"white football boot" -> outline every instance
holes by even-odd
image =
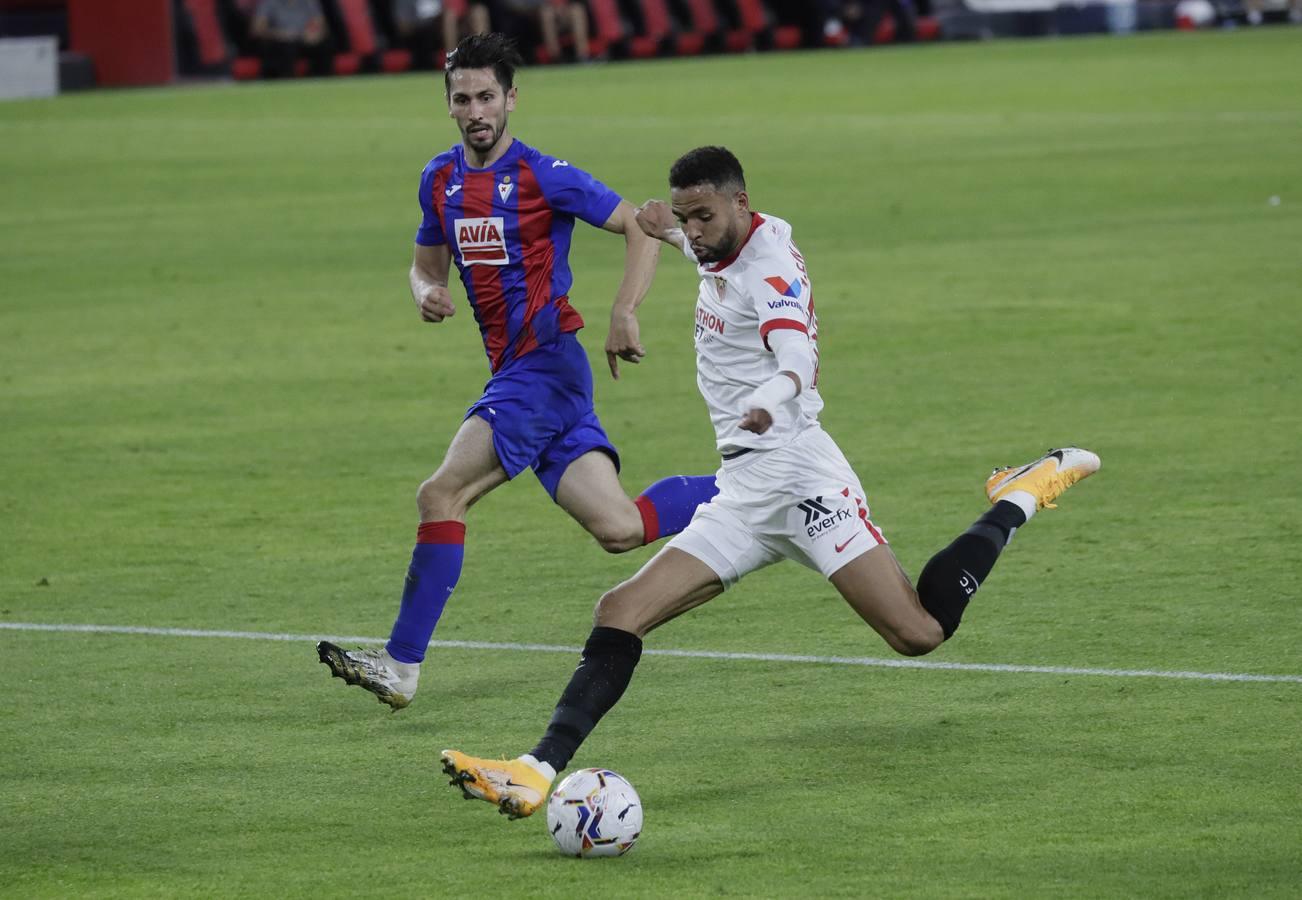
[[[408,706],[417,688],[420,670],[420,663],[402,663],[393,658],[385,648],[346,650],[328,641],[321,641],[316,645],[320,661],[329,667],[333,676],[343,678],[349,685],[357,685],[374,694],[380,702],[387,704],[395,711]]]

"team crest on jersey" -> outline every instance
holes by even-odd
[[[508,182],[503,182],[496,187],[502,202],[506,202],[512,191],[514,186]]]
[[[504,219],[499,217],[455,219],[454,226],[458,249],[463,265],[491,265],[498,266],[507,265],[510,261],[505,239]]]
[[[726,279],[721,277],[714,277],[713,280],[717,293],[720,299],[724,298],[727,283]]]
[[[800,280],[789,282],[779,276],[770,276],[763,280],[776,290],[781,296],[793,298],[799,298],[802,292],[802,288]]]

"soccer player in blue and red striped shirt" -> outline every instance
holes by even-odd
[[[660,246],[638,227],[634,208],[598,180],[566,161],[543,154],[510,136],[507,120],[518,99],[513,76],[522,59],[508,38],[492,33],[467,37],[449,57],[444,78],[450,113],[461,133],[461,142],[432,159],[422,174],[419,198],[423,213],[409,277],[411,292],[425,322],[440,322],[456,312],[448,286],[451,265],[455,263],[483,340],[492,375],[481,398],[471,405],[439,468],[418,490],[420,526],[396,621],[386,647],[347,651],[327,641],[318,645],[319,658],[338,676],[369,691],[396,710],[411,702],[428,642],[461,571],[467,508],[491,491],[530,467],[553,499],[610,552],[622,552],[683,530],[699,505],[717,493],[713,476],[667,477],[631,500],[618,481],[619,456],[593,411],[591,366],[575,334],[585,323],[568,299],[573,278],[567,261],[575,219],[626,237],[625,271],[613,305],[605,350],[612,377],[619,378],[619,360],[637,364],[644,356],[635,312],[651,284]]]

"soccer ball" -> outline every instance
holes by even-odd
[[[639,797],[630,783],[620,775],[607,769],[589,768],[573,772],[563,780],[551,794],[547,807],[547,827],[559,850],[566,855],[584,858],[623,855],[633,846],[642,829],[643,811]]]

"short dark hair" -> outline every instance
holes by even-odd
[[[731,188],[740,191],[746,190],[743,170],[739,161],[729,150],[720,146],[704,146],[691,150],[679,158],[670,168],[669,183],[671,188],[682,189],[704,184],[708,184],[717,189]]]
[[[490,32],[468,36],[461,40],[453,51],[447,55],[445,66],[445,90],[450,96],[451,74],[455,69],[475,69],[492,68],[498,82],[505,92],[513,88],[513,81],[515,70],[523,65],[523,59],[513,39],[501,33]]]

